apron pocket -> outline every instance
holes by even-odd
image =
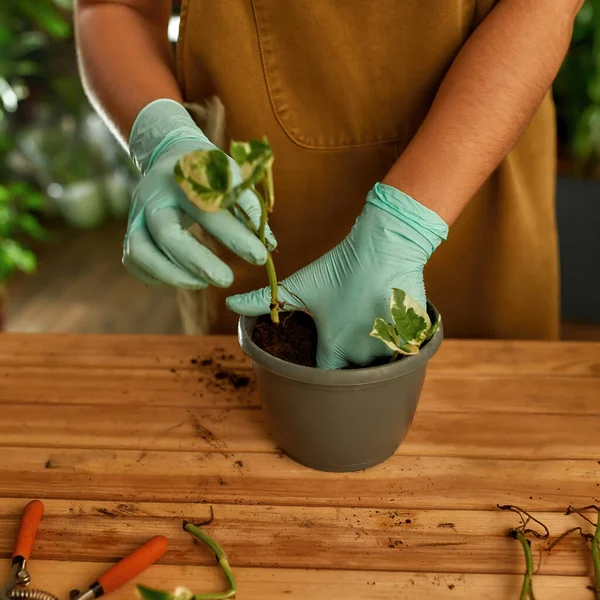
[[[282,4],[281,0],[252,0],[263,69],[270,99],[276,118],[290,139],[300,146],[318,149],[334,149],[406,141],[415,133],[425,116],[446,71],[468,35],[474,16],[475,0],[372,0],[368,1],[294,0]]]

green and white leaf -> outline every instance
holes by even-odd
[[[399,354],[409,355],[413,355],[418,354],[420,350],[420,346],[406,343],[405,344],[401,344],[398,349]]]
[[[173,596],[169,593],[163,591],[151,589],[141,585],[137,585],[136,588],[138,596],[143,600],[174,600]]]
[[[395,352],[401,352],[400,345],[400,341],[394,328],[391,324],[387,323],[381,318],[376,318],[373,329],[370,334],[370,336],[380,340]]]
[[[438,312],[438,317],[435,323],[433,324],[428,333],[426,339],[430,339],[439,330],[441,323],[441,316]]]
[[[263,140],[251,140],[248,142],[240,142],[232,141],[230,149],[230,153],[232,157],[240,167],[243,187],[251,187],[265,180],[265,187],[267,194],[267,204],[270,211],[273,208],[274,200],[272,173],[272,167],[274,156],[266,136]]]
[[[419,346],[426,338],[428,331],[431,327],[431,321],[425,309],[418,302],[403,291],[399,289],[393,289],[391,298],[390,309],[396,332],[407,344]]]
[[[175,166],[174,171],[175,179],[192,203],[202,210],[209,212],[216,212],[229,206],[232,194],[232,185],[231,168],[228,157],[220,150],[199,150],[183,155]]]
[[[191,600],[194,594],[186,588],[182,587],[177,587],[173,594],[163,591],[155,590],[138,584],[137,589],[138,596],[143,600]]]

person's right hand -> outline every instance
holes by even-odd
[[[134,191],[124,243],[123,264],[132,275],[147,284],[169,284],[180,288],[199,289],[209,286],[228,287],[233,283],[233,272],[225,263],[186,230],[194,221],[225,246],[250,263],[263,266],[267,259],[267,251],[256,235],[248,229],[241,214],[238,219],[228,211],[210,213],[202,211],[190,202],[174,179],[173,169],[181,155],[200,149],[211,150],[217,149],[196,125],[182,105],[172,100],[158,100],[146,106],[137,117],[130,136],[130,152],[143,176]],[[237,202],[250,219],[258,226],[261,212],[259,200],[252,191],[245,191]],[[241,181],[239,169],[234,160],[230,158],[234,186]],[[267,231],[269,250],[277,246],[271,232]]]

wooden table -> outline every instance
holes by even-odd
[[[137,579],[146,585],[172,590],[181,583],[199,593],[223,589],[224,582],[211,554],[182,530],[181,520],[200,521],[215,516],[207,531],[226,549],[238,579],[240,600],[284,600],[517,599],[524,565],[521,547],[505,533],[519,518],[496,509],[496,504],[516,504],[531,511],[549,527],[553,537],[580,523],[577,516],[563,516],[566,506],[600,503],[600,344],[446,341],[432,364],[412,430],[397,454],[381,466],[355,474],[327,474],[301,467],[283,455],[268,437],[247,363],[233,338],[217,338],[26,335],[7,334],[0,337],[0,569],[4,576],[22,508],[29,499],[41,498],[47,507],[30,563],[34,585],[68,597],[69,589],[87,586],[105,567],[157,533],[168,537],[171,545],[163,560]],[[579,537],[571,537],[549,552],[546,542],[533,542],[538,600],[590,599],[591,554]],[[111,596],[116,600],[133,598],[133,583]]]

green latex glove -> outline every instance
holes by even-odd
[[[200,289],[208,286],[229,287],[233,281],[233,272],[222,260],[200,243],[186,229],[195,222],[222,244],[247,261],[256,265],[263,265],[267,259],[267,253],[260,241],[247,227],[241,215],[234,215],[227,211],[208,213],[200,210],[189,201],[174,179],[173,168],[181,155],[199,149],[212,150],[216,148],[196,125],[184,107],[175,101],[163,99],[151,103],[140,112],[133,126],[130,138],[130,152],[143,176],[134,191],[124,243],[123,263],[130,273],[148,285],[164,283],[183,288]],[[260,204],[254,193],[248,190],[239,198],[239,204],[257,226],[260,220]],[[237,164],[230,157],[233,184],[239,183],[241,178]],[[277,244],[269,230],[266,238],[271,249]]]
[[[279,299],[295,307],[300,303],[291,294],[300,297],[314,316],[318,332],[318,346],[317,363],[320,368],[339,369],[350,363],[364,365],[381,356],[390,356],[392,351],[379,341],[369,336],[377,316],[390,321],[389,306],[393,288],[402,289],[425,307],[426,298],[423,276],[424,266],[435,249],[447,235],[448,227],[438,215],[395,188],[378,183],[368,194],[366,204],[348,236],[337,246],[316,261],[292,275],[280,284]],[[227,305],[234,312],[250,317],[269,313],[270,294],[267,287],[261,290],[228,298]]]

